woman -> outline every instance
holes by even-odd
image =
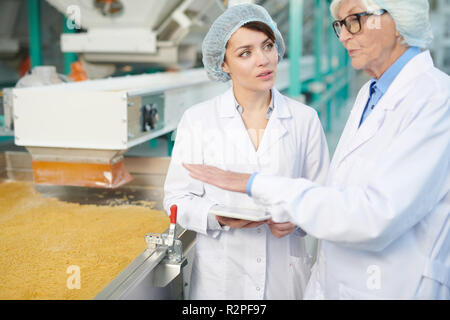
[[[248,195],[224,191],[192,179],[180,163],[187,162],[213,165],[223,169],[250,172],[256,171],[290,177],[305,177],[319,183],[324,182],[329,161],[326,140],[315,110],[282,95],[273,87],[277,70],[277,65],[284,52],[284,42],[272,19],[262,7],[251,4],[229,7],[213,24],[203,42],[203,62],[209,77],[216,81],[232,81],[233,86],[222,95],[192,107],[185,112],[179,124],[173,153],[165,184],[165,194],[164,205],[167,211],[175,203],[178,207],[178,222],[181,226],[197,232],[195,257],[192,271],[190,293],[190,299],[300,299],[309,277],[310,258],[305,249],[304,233],[288,221],[277,223],[271,221],[255,222],[215,216],[208,212],[214,204],[253,209],[261,209]]]
[[[250,174],[229,172],[212,167],[186,166],[194,177],[210,184],[240,192],[248,188],[254,200],[261,204],[272,208],[272,219],[277,220],[286,215],[307,233],[321,240],[318,258],[305,294],[309,298],[346,299],[450,299],[450,191],[449,165],[450,161],[450,77],[434,67],[429,51],[420,51],[428,46],[432,39],[427,0],[333,0],[330,11],[337,20],[332,24],[339,39],[348,51],[355,69],[362,69],[374,78],[361,88],[334,155],[329,171],[327,186],[322,186],[309,180],[258,174],[248,183]]]

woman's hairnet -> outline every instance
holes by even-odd
[[[258,21],[266,24],[273,30],[275,37],[275,44],[278,52],[279,62],[282,58],[285,51],[285,46],[284,41],[275,23],[265,9],[259,5],[251,4],[242,4],[230,7],[216,19],[205,37],[202,45],[203,61],[204,67],[210,79],[216,81],[225,82],[230,80],[230,76],[222,70],[222,64],[224,60],[226,45],[232,34],[245,24],[249,22]]]
[[[422,48],[426,48],[431,44],[433,37],[431,26],[429,19],[429,4],[428,0],[361,0],[368,10],[383,9],[387,10],[393,19],[399,32],[402,36],[406,44],[410,46],[416,46]],[[330,6],[330,10],[333,16],[336,18],[340,3],[344,0],[333,0]]]

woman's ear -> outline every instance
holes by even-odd
[[[226,62],[224,61],[222,64],[222,70],[227,73],[230,73],[230,71],[228,66]]]

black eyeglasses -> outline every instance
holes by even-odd
[[[380,16],[388,11],[384,9],[382,9],[371,12],[366,12],[355,14],[350,15],[345,18],[341,20],[337,20],[332,23],[333,28],[338,38],[339,38],[341,33],[342,27],[344,24],[346,28],[349,33],[354,34],[360,32],[361,28],[361,24],[360,19],[362,16],[366,16],[375,15]]]

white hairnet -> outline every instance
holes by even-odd
[[[217,18],[212,25],[205,38],[202,45],[203,61],[204,67],[210,79],[216,81],[225,82],[230,80],[230,76],[222,70],[222,64],[224,60],[226,45],[232,34],[245,24],[249,22],[259,21],[266,24],[273,30],[275,37],[275,44],[278,52],[279,62],[282,58],[285,51],[285,46],[284,41],[275,23],[265,9],[259,5],[251,4],[243,4],[230,7]]]
[[[381,8],[387,10],[393,19],[399,32],[402,36],[406,44],[410,46],[416,46],[422,48],[426,48],[431,44],[433,37],[431,26],[429,19],[429,4],[428,0],[361,0],[368,10],[379,9]],[[333,0],[330,6],[330,10],[333,16],[336,18],[340,3],[344,0]]]

